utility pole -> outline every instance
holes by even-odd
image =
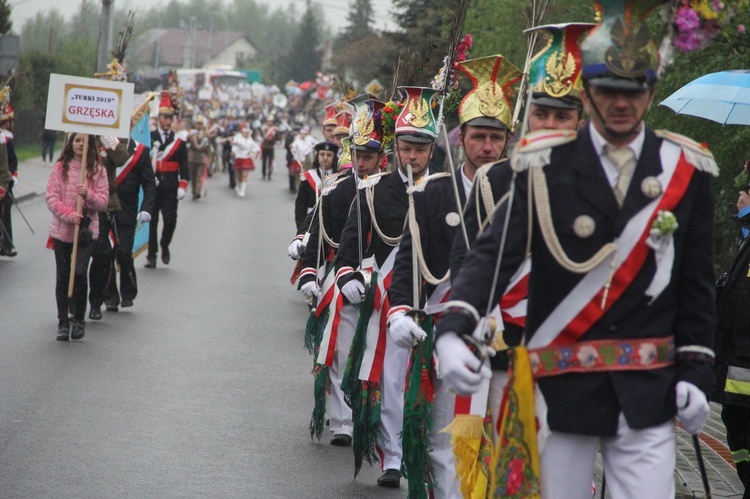
[[[112,26],[113,22],[112,15],[112,5],[115,0],[102,0],[102,7],[100,21],[98,52],[97,65],[97,72],[105,72],[110,58],[110,54],[112,50]]]

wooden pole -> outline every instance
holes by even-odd
[[[69,282],[68,291],[68,298],[72,298],[73,296],[78,245],[78,241],[80,229],[80,223],[75,225],[74,229],[73,246],[71,254],[71,261]],[[84,139],[83,150],[81,165],[79,176],[79,180],[77,185],[83,184],[85,180],[87,160],[87,155],[89,138],[89,134],[83,134]],[[83,205],[84,199],[82,195],[78,194],[76,204],[76,214],[82,216]]]

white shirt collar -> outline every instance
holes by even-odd
[[[606,153],[605,147],[614,147],[605,140],[603,136],[599,133],[590,121],[589,126],[590,134],[593,146],[599,157],[601,166],[609,183],[612,187],[616,184],[619,176],[619,172],[617,168]],[[628,147],[633,151],[636,162],[637,162],[641,154],[645,138],[645,124],[643,124],[640,131],[632,141],[624,147]]]
[[[469,179],[466,175],[464,171],[466,164],[464,163],[461,168],[460,174],[461,174],[462,183],[465,195],[468,200],[473,182],[473,181]]]
[[[593,144],[596,151],[599,156],[606,156],[604,149],[605,145],[614,148],[614,146],[607,142],[605,138],[601,135],[591,121],[589,124],[589,128]],[[642,124],[640,131],[632,141],[625,146],[628,147],[633,151],[636,161],[639,159],[645,139],[645,124]]]

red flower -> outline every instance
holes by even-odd
[[[387,106],[383,108],[383,112],[384,111],[387,113],[391,113],[395,110],[392,107],[388,106]]]
[[[524,463],[522,459],[516,458],[511,461],[508,466],[507,474],[506,493],[511,496],[517,494],[521,488],[523,481],[523,473]]]

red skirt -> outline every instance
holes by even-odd
[[[234,165],[235,170],[251,171],[255,169],[254,163],[251,158],[235,158]]]

